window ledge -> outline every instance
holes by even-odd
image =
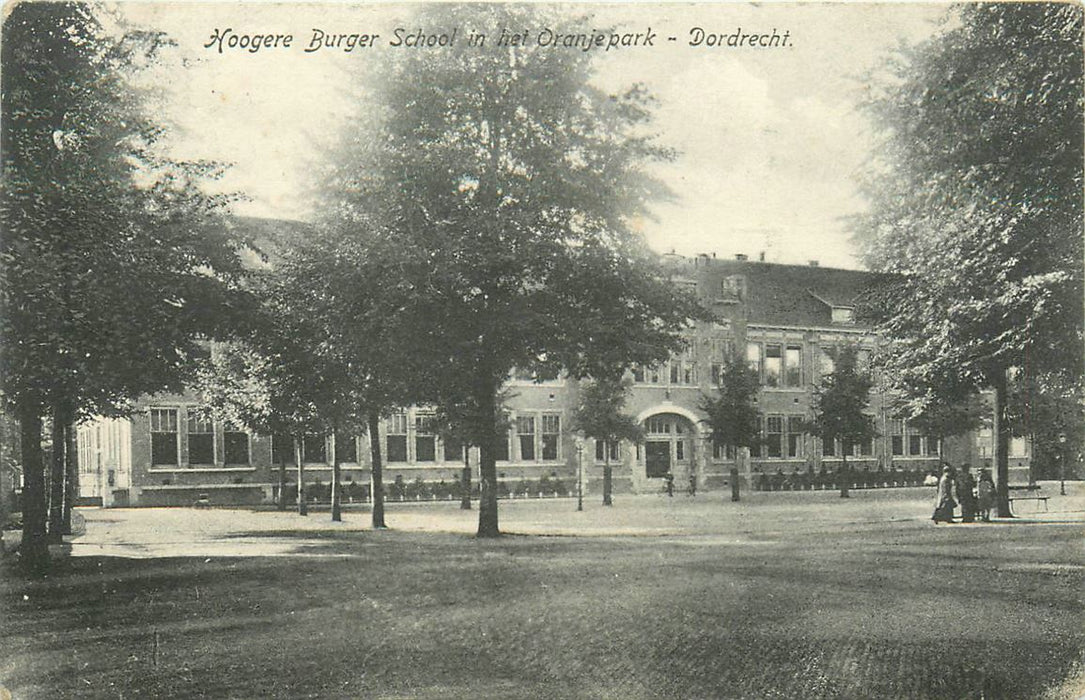
[[[174,473],[210,473],[233,472],[251,472],[256,471],[257,467],[252,466],[208,467],[165,467],[160,465],[148,468],[148,473],[154,474],[159,473],[165,474]]]

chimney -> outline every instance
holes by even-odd
[[[808,261],[808,265],[811,267],[819,267],[819,261],[814,259],[812,259]]]
[[[761,251],[759,254],[759,261],[764,263],[765,259],[765,251]]]
[[[744,261],[748,260],[748,256],[745,254],[735,254],[735,259],[739,261]]]

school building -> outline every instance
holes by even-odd
[[[814,260],[806,265],[775,264],[740,256],[724,259],[706,255],[690,257],[663,255],[676,283],[694,291],[718,319],[693,328],[686,350],[659,366],[635,368],[626,409],[645,429],[642,443],[606,445],[579,437],[570,429],[579,383],[565,378],[541,381],[517,372],[508,379],[510,422],[507,438],[499,448],[497,469],[503,489],[545,478],[574,492],[579,477],[587,494],[600,493],[605,451],[609,451],[616,493],[658,493],[668,472],[681,488],[692,479],[700,489],[725,489],[732,467],[739,470],[741,488],[755,486],[760,476],[840,469],[842,445],[823,443],[803,431],[815,386],[832,367],[831,350],[846,343],[860,347],[860,362],[868,362],[878,338],[854,316],[856,299],[877,277],[874,273],[821,267]],[[203,493],[214,503],[271,503],[277,496],[280,463],[289,463],[288,480],[295,480],[293,445],[289,437],[257,435],[206,418],[197,396],[147,396],[131,417],[90,421],[78,428],[81,495],[109,505],[190,505]],[[414,406],[389,416],[379,437],[385,461],[385,488],[398,484],[450,484],[458,481],[465,462],[462,447],[447,444],[433,431],[430,411]],[[700,405],[703,396],[712,392],[725,354],[740,350],[760,378],[763,444],[735,454],[713,447]],[[875,389],[868,407],[880,434],[868,443],[854,446],[847,462],[852,470],[933,470],[939,463],[939,443],[892,414],[887,396]],[[348,496],[367,497],[370,474],[368,435],[338,435],[334,442]],[[941,455],[951,462],[991,467],[994,450],[991,430],[983,429],[946,441]],[[307,435],[302,446],[307,490],[330,483],[329,435]],[[1028,444],[1018,439],[1011,444],[1011,483],[1027,479]],[[477,453],[467,455],[477,477]]]

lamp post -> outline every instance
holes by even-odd
[[[583,511],[583,484],[582,457],[584,446],[582,438],[578,436],[575,441],[577,457],[577,511]]]
[[[1066,496],[1065,485],[1066,452],[1065,447],[1067,440],[1067,435],[1063,432],[1059,434],[1058,438],[1060,446],[1059,454],[1060,460],[1060,495]]]

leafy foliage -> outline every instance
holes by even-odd
[[[1082,8],[1069,3],[990,3],[957,7],[946,30],[889,63],[890,79],[877,81],[868,105],[882,138],[866,184],[873,206],[858,228],[857,238],[872,269],[900,274],[881,298],[881,327],[889,340],[890,376],[899,378],[899,387],[922,403],[961,399],[984,386],[995,386],[999,413],[1007,409],[1006,371],[1017,367],[1028,373],[1082,375],[1085,305],[1083,274],[1083,155]],[[1000,514],[1008,515],[1006,419],[995,420]]]
[[[399,255],[396,274],[386,278],[400,323],[414,329],[415,346],[423,352],[426,383],[441,397],[470,393],[485,422],[496,426],[495,394],[513,367],[549,373],[559,369],[574,377],[611,375],[632,364],[660,361],[680,345],[679,330],[700,312],[694,300],[670,285],[630,222],[646,213],[647,201],[665,193],[642,168],[647,161],[669,158],[670,152],[656,144],[647,128],[651,113],[649,96],[639,86],[617,95],[606,95],[592,84],[592,58],[587,52],[551,51],[543,47],[484,47],[390,54],[379,75],[367,75],[366,117],[374,128],[352,128],[337,149],[337,167],[325,183],[328,219],[340,228],[363,223]],[[562,20],[535,6],[480,5],[428,8],[418,20],[424,25],[524,26]],[[497,431],[490,429],[480,444],[484,493],[480,515],[480,534],[497,535],[493,440]]]
[[[760,439],[761,414],[756,406],[761,384],[756,372],[750,369],[743,357],[737,353],[732,353],[723,359],[717,389],[717,396],[702,396],[700,408],[706,415],[713,445],[735,448],[754,446]]]
[[[823,377],[813,396],[812,407],[813,418],[810,424],[811,432],[824,441],[841,440],[845,456],[852,447],[874,437],[876,433],[873,417],[864,412],[870,401],[870,392],[874,384],[872,377],[858,367],[858,348],[853,345],[844,345],[833,355],[834,370]]]

